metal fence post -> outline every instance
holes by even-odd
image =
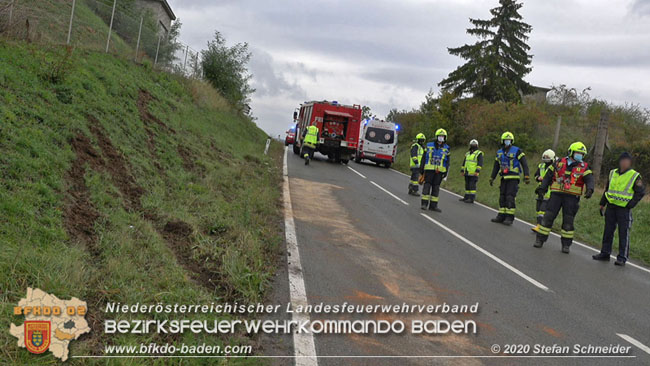
[[[114,0],[111,17],[108,33],[107,41],[106,46],[105,52],[108,53],[110,41],[111,34],[114,17],[116,5],[117,0]]]
[[[11,26],[13,15],[13,11],[14,5],[16,0],[12,0],[9,9],[9,13],[8,26]]]
[[[138,35],[137,42],[136,46],[135,55],[134,61],[137,62],[139,47],[141,35],[141,33],[143,22],[143,16],[141,16],[141,20],[140,22]]]
[[[188,53],[189,49],[189,45],[187,45],[186,48],[184,62],[183,67],[183,71],[185,74],[186,70],[186,66]]]
[[[157,64],[158,56],[160,45],[161,40],[162,36],[160,35],[159,34],[157,45],[156,51],[154,65],[154,69],[156,65]]]
[[[67,40],[66,44],[68,44],[69,46],[71,39],[71,33],[73,21],[74,14],[76,2],[76,0],[72,0],[72,6],[69,24],[69,27],[67,36]]]

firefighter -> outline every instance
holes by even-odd
[[[461,173],[464,177],[465,181],[465,193],[464,197],[459,199],[460,201],[468,203],[474,203],[479,175],[483,165],[483,152],[478,149],[478,142],[476,139],[472,139],[469,144],[469,151],[466,152],[464,160],[461,167]]]
[[[535,181],[538,182],[537,187],[540,187],[547,172],[548,172],[549,168],[555,161],[555,153],[552,149],[547,149],[542,155],[542,161],[539,165],[534,175]],[[542,222],[543,216],[544,216],[547,204],[550,197],[550,188],[542,195],[537,195],[536,204],[537,226],[532,229],[533,231],[537,232]]]
[[[305,165],[309,164],[311,157],[312,159],[318,142],[318,137],[319,131],[318,127],[314,125],[310,125],[307,129],[303,142],[302,147],[301,154],[305,160]]]
[[[410,166],[411,174],[408,191],[409,195],[419,196],[418,189],[419,191],[420,162],[424,153],[424,149],[426,138],[423,133],[418,133],[416,137],[416,141],[411,145],[410,156]]]
[[[632,168],[632,158],[629,153],[625,152],[619,157],[619,168],[610,171],[608,181],[600,202],[600,214],[605,216],[605,224],[601,252],[593,256],[593,260],[609,261],[613,243],[614,235],[617,225],[619,233],[619,252],[615,265],[624,266],[627,260],[629,252],[630,231],[633,220],[631,211],[643,197],[645,193],[645,189],[640,174]]]
[[[427,144],[425,152],[420,164],[420,173],[424,175],[424,183],[421,201],[421,208],[424,210],[428,209],[432,211],[442,212],[438,205],[440,184],[447,175],[448,169],[450,165],[450,147],[446,144],[447,136],[447,132],[441,128],[436,131],[435,136],[435,140]]]
[[[516,196],[519,188],[520,176],[523,173],[525,183],[530,184],[529,170],[524,152],[514,144],[514,135],[510,132],[504,132],[501,137],[501,147],[497,152],[490,180],[489,181],[491,187],[498,173],[501,177],[499,203],[499,207],[498,215],[490,221],[497,223],[501,223],[505,225],[512,225],[515,217],[516,207]]]
[[[554,221],[561,208],[563,217],[562,221],[561,236],[562,252],[568,254],[574,237],[574,220],[579,208],[580,196],[584,193],[585,198],[589,199],[594,191],[594,180],[592,172],[587,163],[583,161],[587,153],[587,147],[581,142],[576,142],[570,145],[567,156],[550,166],[541,184],[536,190],[537,195],[544,195],[550,186],[551,193],[542,222],[537,231],[534,247],[541,248],[548,238]]]

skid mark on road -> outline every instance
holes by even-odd
[[[340,255],[347,260],[355,261],[354,265],[364,268],[369,277],[384,285],[388,293],[397,299],[399,303],[418,304],[437,304],[444,301],[430,283],[432,279],[425,279],[413,272],[408,263],[398,263],[395,257],[378,249],[377,245],[378,239],[367,234],[355,226],[355,221],[337,199],[336,194],[342,187],[331,184],[306,180],[292,177],[290,181],[294,217],[299,221],[329,234],[324,243],[335,246]],[[452,335],[434,336],[409,335],[408,349],[401,348],[391,351],[385,341],[381,343],[382,337],[360,337],[373,339],[361,342],[364,347],[372,346],[378,339],[381,346],[375,349],[374,354],[385,354],[390,351],[396,354],[410,354],[414,355],[440,353],[463,354],[483,354],[486,350],[472,342],[471,336],[456,336]],[[395,302],[381,297],[377,294],[367,294],[356,290],[351,296],[360,297],[360,303],[373,303],[394,304]],[[403,320],[420,318],[424,320],[441,318],[418,314],[399,317]],[[414,364],[427,364],[424,360],[413,360]],[[313,294],[312,299],[320,295]],[[482,364],[478,361],[472,365]],[[324,251],[328,248],[318,248]],[[451,317],[444,318],[452,321]]]

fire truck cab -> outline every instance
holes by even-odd
[[[346,164],[354,155],[358,145],[362,111],[361,105],[342,105],[335,101],[312,101],[303,103],[300,108],[299,112],[294,112],[294,118],[297,122],[296,140],[293,147],[294,153],[299,154],[308,127],[315,124],[319,130],[319,141],[316,150],[333,161]]]
[[[398,138],[399,125],[386,121],[373,118],[364,120],[361,133],[361,136],[355,158],[355,162],[359,163],[364,159],[369,160],[378,164],[382,164],[388,169],[395,160]]]

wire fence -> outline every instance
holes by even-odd
[[[65,45],[109,53],[125,58],[131,59],[138,63],[150,63],[156,68],[196,78],[201,77],[200,53],[178,40],[173,26],[166,30],[161,24],[163,23],[150,8],[139,6],[135,0],[0,0],[0,33],[5,37],[35,43]]]

